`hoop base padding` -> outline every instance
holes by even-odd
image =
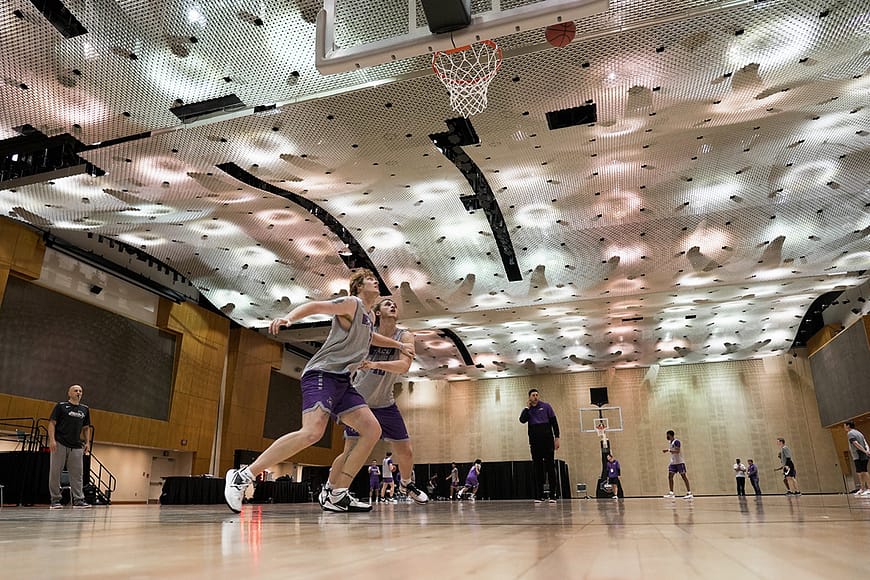
[[[468,27],[471,22],[471,15],[470,0],[422,0],[422,7],[425,14],[430,32],[434,34],[441,34],[457,30]]]

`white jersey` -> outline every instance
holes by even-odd
[[[669,445],[670,455],[670,464],[676,465],[679,464],[683,464],[684,462],[681,452],[681,444],[679,440],[675,438]],[[680,452],[675,453],[672,451],[679,448]]]

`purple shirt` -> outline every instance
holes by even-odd
[[[551,440],[560,436],[559,428],[555,413],[551,405],[540,400],[536,406],[523,408],[519,420],[522,423],[528,423],[528,433],[530,441],[535,440]]]
[[[615,478],[619,477],[621,472],[620,467],[618,460],[607,461],[607,472],[609,478]]]
[[[475,464],[469,471],[466,478],[466,486],[478,486],[478,472],[476,468],[478,466]]]

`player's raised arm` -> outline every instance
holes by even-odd
[[[309,302],[301,305],[295,308],[284,317],[275,319],[270,323],[269,330],[270,334],[277,335],[282,326],[289,326],[298,321],[309,316],[317,314],[341,316],[352,318],[354,314],[358,304],[356,300],[345,297],[341,297],[334,300]]]

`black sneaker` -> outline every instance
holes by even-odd
[[[350,495],[346,489],[340,492],[330,492],[322,505],[323,511],[344,512],[367,512],[372,510],[372,506],[358,500]]]
[[[426,504],[429,500],[427,494],[417,488],[413,482],[409,482],[408,484],[402,486],[402,490],[410,499],[419,504]]]
[[[57,501],[52,501],[49,508],[50,510],[63,509],[64,506],[63,506],[61,502]]]
[[[74,500],[73,505],[73,509],[90,509],[92,506],[83,500]]]

